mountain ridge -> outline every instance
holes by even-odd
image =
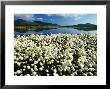
[[[18,20],[14,20],[14,25],[17,26],[30,25],[42,25],[46,26],[44,25],[49,26],[59,26],[61,25],[51,23],[40,21],[36,21],[38,20],[31,22],[21,19],[16,19]]]

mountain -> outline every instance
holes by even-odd
[[[14,21],[14,25],[18,26],[16,25],[22,25],[27,24],[25,20],[19,19],[15,20]]]
[[[97,30],[97,25],[89,23],[85,23],[87,24],[81,24],[73,25],[73,28],[80,30],[90,31],[91,30]]]
[[[89,23],[84,23],[86,24],[81,24],[73,25],[73,27],[78,28],[97,28],[97,25]]]
[[[34,21],[32,22],[26,21],[22,19],[16,19],[18,20],[14,20],[14,25],[17,26],[22,26],[27,25],[25,26],[30,25],[36,25],[34,26],[38,25],[49,26],[60,26],[57,24],[49,23],[41,21]]]

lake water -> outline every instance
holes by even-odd
[[[80,30],[72,28],[58,28],[56,29],[52,29],[44,30],[46,29],[39,31],[38,31],[34,29],[29,30],[24,32],[15,32],[15,35],[22,35],[35,34],[56,34],[61,33],[66,34],[64,33],[71,34],[97,34],[97,30],[88,31]]]

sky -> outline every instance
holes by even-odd
[[[80,13],[82,14],[15,14],[14,16],[14,20],[19,19],[21,19],[32,22],[38,20],[36,21],[41,21],[55,24],[62,25],[62,26],[66,25],[70,25],[81,24],[88,23],[97,24],[97,14],[86,14]]]

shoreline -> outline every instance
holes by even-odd
[[[14,35],[14,37],[20,36],[24,36],[37,35],[46,35],[44,36],[49,35],[79,35],[77,36],[82,35],[80,36],[84,35],[82,36],[86,35],[97,36],[97,33],[93,34],[86,33],[85,35],[84,33],[78,34],[71,34],[65,33],[61,33],[51,34],[53,33],[47,34],[38,33],[36,34],[37,33],[33,34],[29,33],[31,34],[24,34],[18,35]]]

